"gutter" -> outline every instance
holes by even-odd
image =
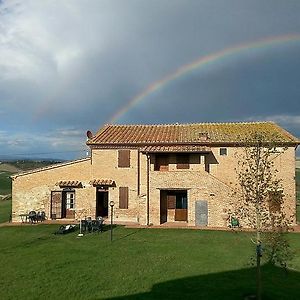
[[[150,203],[150,198],[149,200],[150,196],[150,157],[149,153],[146,153],[147,157],[147,223],[145,224],[149,225],[150,224],[149,219]]]

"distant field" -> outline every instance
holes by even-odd
[[[54,164],[60,163],[60,161],[50,161],[44,160],[40,161],[22,160],[19,160],[15,161],[9,162],[9,166],[10,165],[14,167],[18,170],[25,171],[43,167]]]
[[[10,176],[13,174],[10,172],[4,171],[0,171],[0,195],[4,195],[11,194],[11,181]]]
[[[0,223],[6,222],[9,221],[11,213],[11,205],[12,201],[11,200],[7,200],[3,201],[0,200]]]
[[[0,195],[4,195],[11,194],[11,181],[10,176],[17,173],[43,167],[57,163],[60,163],[57,161],[39,161],[21,160],[18,160],[14,161],[4,162],[0,163]]]
[[[0,166],[0,172],[3,171],[14,173],[17,173],[21,171],[20,169],[9,163],[1,163]]]

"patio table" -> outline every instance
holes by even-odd
[[[21,222],[24,223],[28,222],[29,220],[29,214],[21,214],[19,215],[21,218]]]

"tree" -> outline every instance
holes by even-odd
[[[282,183],[282,179],[278,177],[278,172],[275,167],[274,162],[277,156],[281,155],[285,148],[281,145],[280,141],[276,136],[268,137],[259,133],[252,133],[249,139],[243,140],[244,147],[242,153],[237,155],[238,161],[238,165],[236,169],[238,180],[238,184],[235,193],[235,198],[239,200],[231,203],[231,213],[234,217],[239,219],[242,226],[255,229],[255,238],[252,240],[255,245],[255,250],[257,273],[257,299],[261,299],[262,288],[261,283],[261,260],[263,253],[267,261],[274,264],[278,263],[286,268],[286,261],[291,257],[291,253],[289,245],[285,235],[292,220],[285,214],[284,199],[284,193]],[[277,146],[281,146],[279,151],[275,150]]]

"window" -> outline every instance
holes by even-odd
[[[118,167],[122,168],[126,167],[130,167],[130,150],[119,150],[118,153]]]
[[[156,155],[154,170],[157,171],[168,171],[169,169],[169,159],[168,155]]]
[[[223,156],[227,156],[227,148],[220,148],[220,155]]]
[[[178,154],[177,157],[177,169],[189,169],[189,164],[190,158],[188,154]]]
[[[175,193],[174,195],[169,194],[168,196],[167,194],[167,208],[170,209],[175,209],[176,207],[176,197]]]
[[[187,194],[185,193],[178,193],[176,196],[176,209],[187,209]]]
[[[75,207],[75,193],[73,192],[67,192],[66,195],[66,209],[74,209]]]
[[[128,187],[119,187],[119,208],[122,209],[128,209],[128,194],[129,190]]]

